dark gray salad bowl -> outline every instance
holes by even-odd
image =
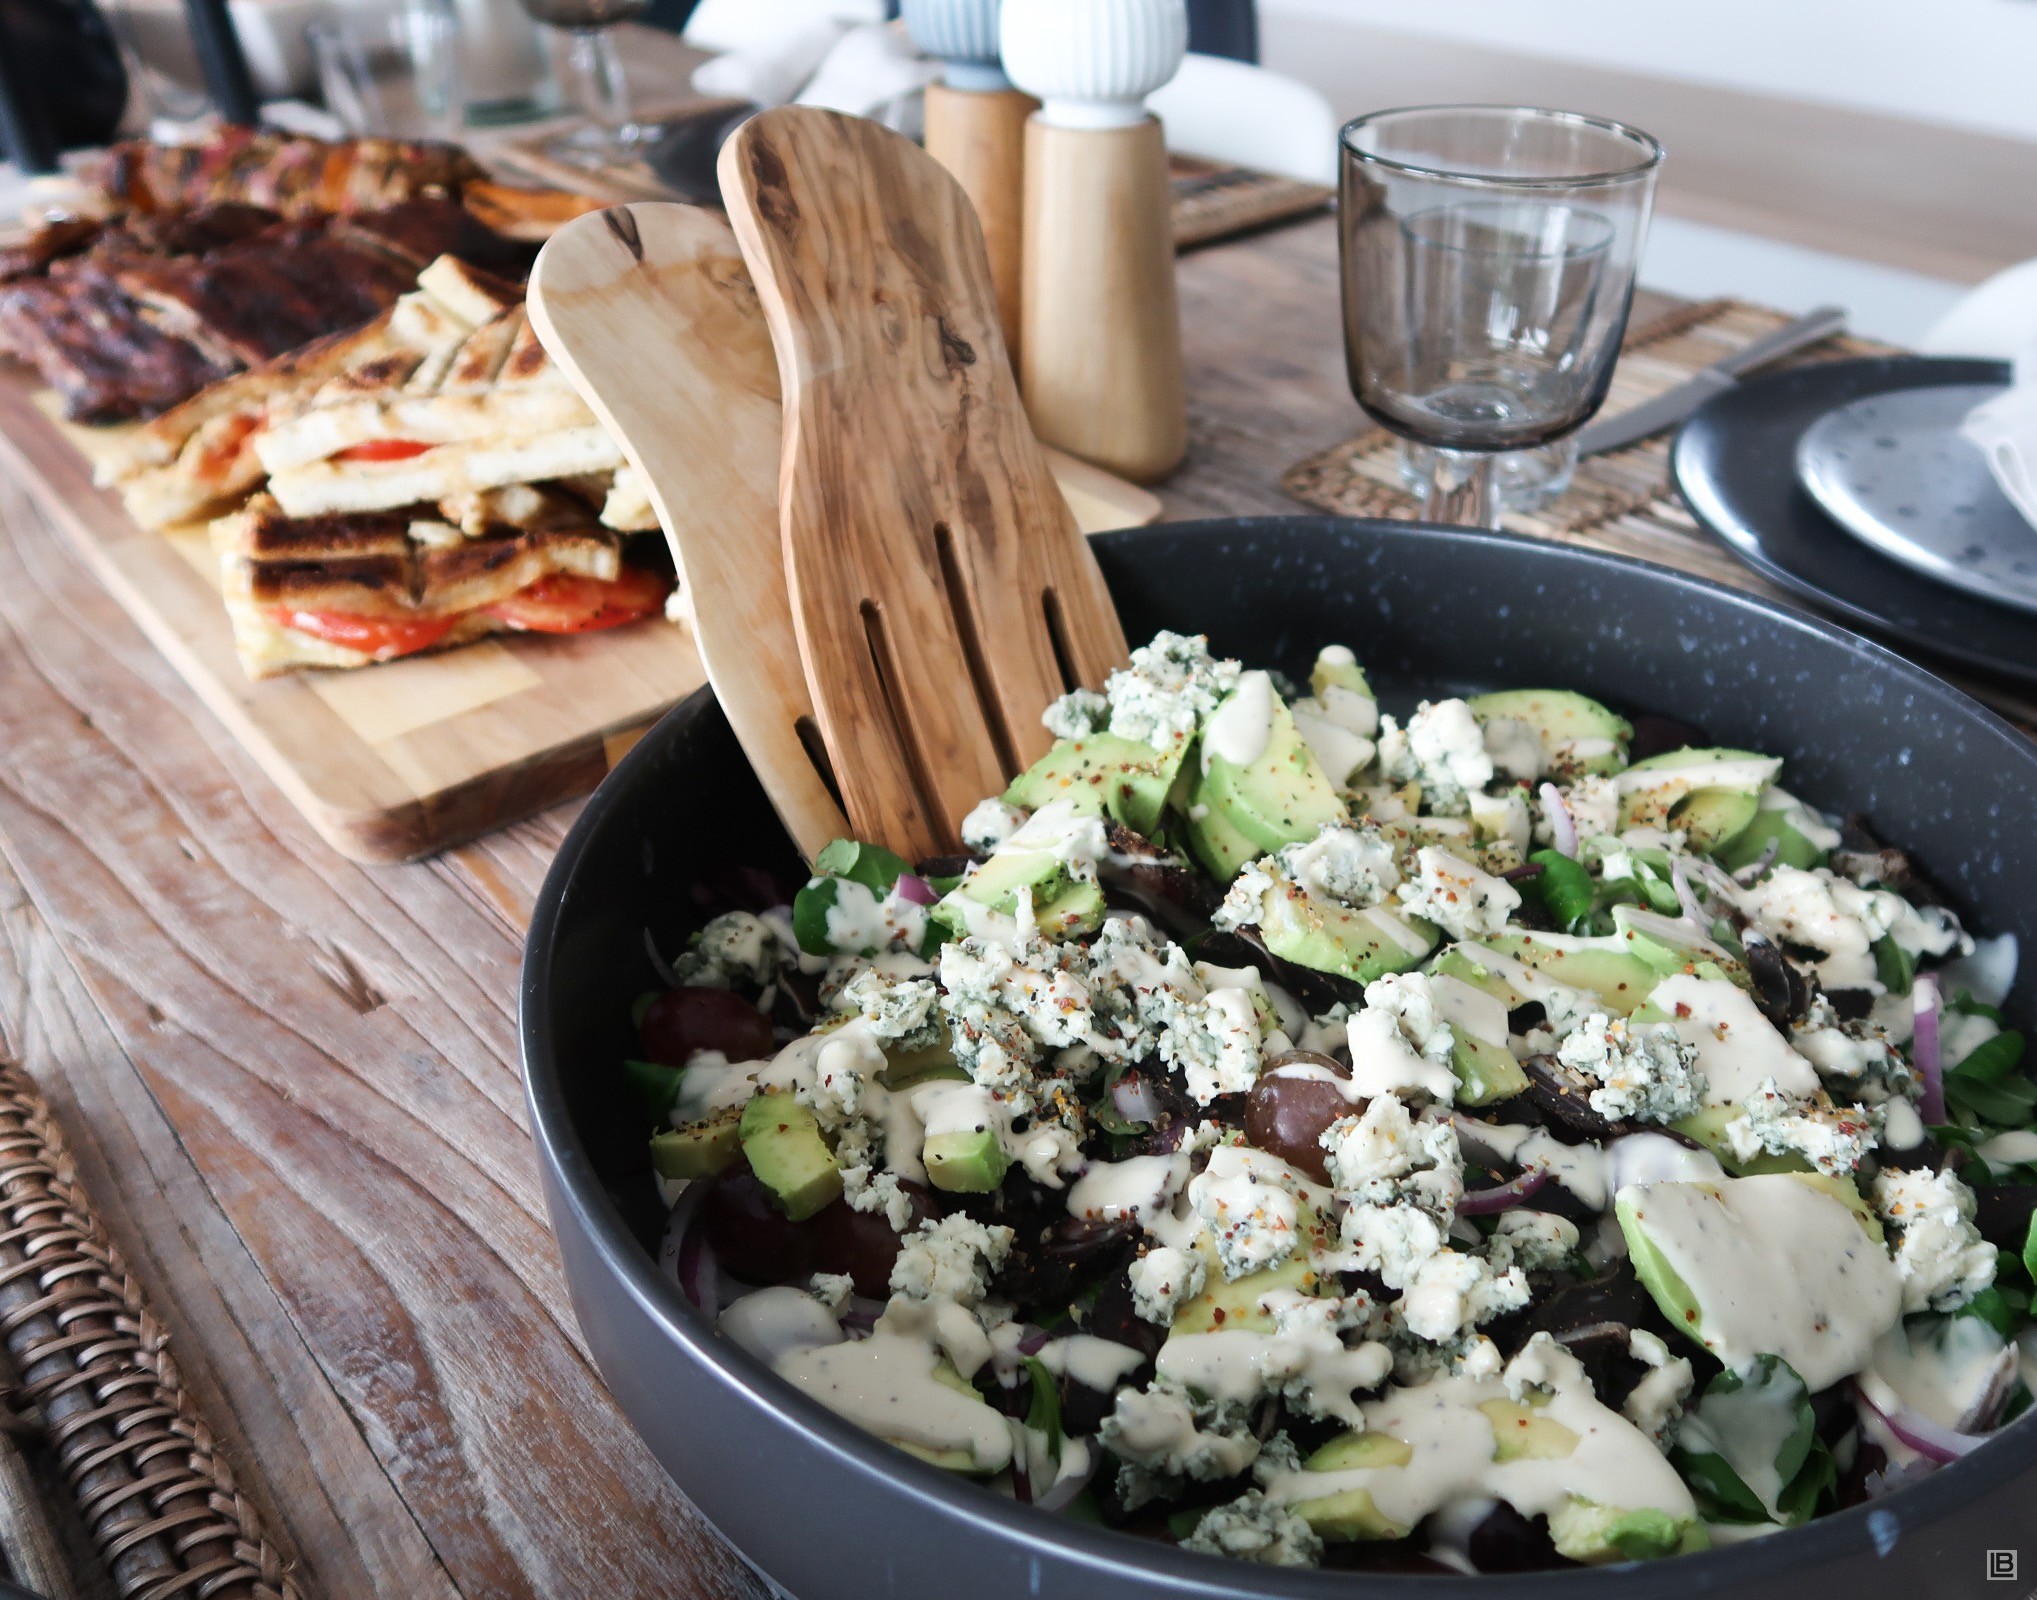
[[[1790,1531],[1663,1563],[1484,1578],[1274,1570],[1203,1556],[1023,1507],[890,1448],[816,1405],[711,1329],[654,1259],[664,1221],[618,1064],[632,1052],[631,1000],[655,982],[645,939],[671,955],[703,918],[697,886],[732,868],[753,864],[796,882],[799,866],[717,705],[704,690],[669,714],[603,784],[572,831],[543,888],[524,961],[520,1030],[534,1134],[575,1308],[602,1375],[675,1482],[732,1543],[799,1600],[1155,1600],[1162,1596],[1571,1597],[1731,1595],[1746,1600],[1803,1600],[1807,1584],[1832,1597],[2022,1595],[2037,1576],[2037,1424],[2023,1421],[1969,1457],[1885,1498]],[[1937,678],[1857,636],[1742,594],[1631,560],[1469,530],[1301,516],[1184,524],[1099,537],[1094,546],[1134,643],[1163,627],[1209,634],[1213,650],[1304,678],[1319,646],[1353,646],[1392,711],[1421,697],[1539,684],[1578,689],[1625,711],[1676,716],[1722,743],[1785,755],[1789,788],[1827,810],[1864,810],[1938,882],[1975,929],[2037,946],[2037,745]],[[2027,1536],[2024,1585],[1989,1580],[1985,1556]],[[2029,1027],[2028,984],[2011,1005]]]

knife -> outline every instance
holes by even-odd
[[[1577,446],[1581,458],[1626,447],[1683,421],[1711,397],[1733,386],[1742,375],[1845,330],[1848,312],[1843,308],[1828,306],[1815,309],[1703,369],[1664,392],[1622,412],[1593,421],[1579,433]]]

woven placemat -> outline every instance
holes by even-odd
[[[1672,429],[1634,446],[1579,462],[1570,490],[1538,511],[1504,516],[1509,531],[1651,560],[1804,609],[1802,602],[1759,577],[1691,516],[1673,486],[1670,463]],[[1614,415],[1670,389],[1703,368],[1791,321],[1789,314],[1739,300],[1723,299],[1684,305],[1630,331],[1616,367],[1604,414]],[[1310,506],[1348,516],[1417,519],[1421,506],[1400,478],[1396,438],[1376,426],[1352,439],[1297,462],[1282,477],[1283,490]],[[2026,690],[1934,668],[1992,705],[2037,737],[2037,703]],[[1775,365],[1792,366],[1848,357],[1891,353],[1895,347],[1848,335],[1826,340]]]
[[[13,1386],[8,1399],[25,1432],[53,1455],[71,1503],[58,1520],[80,1524],[122,1600],[307,1600],[183,1385],[168,1340],[81,1188],[61,1130],[30,1077],[13,1061],[0,1056],[0,1338]]]
[[[1176,247],[1180,251],[1231,238],[1317,213],[1327,207],[1333,197],[1332,189],[1253,169],[1171,154],[1172,216]],[[506,140],[489,146],[487,156],[540,183],[611,203],[674,198],[673,193],[643,161],[621,162],[593,172],[547,155],[543,139]]]

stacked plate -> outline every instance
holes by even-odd
[[[1863,628],[1938,657],[2037,683],[2037,530],[2001,492],[1980,450],[1958,431],[1967,414],[2010,381],[2006,363],[1957,358],[1886,357],[1820,363],[1741,383],[1706,403],[1685,426],[1672,452],[1675,478],[1692,512],[1768,579]]]

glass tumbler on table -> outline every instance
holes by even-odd
[[[1496,527],[1500,508],[1494,466],[1502,453],[1539,449],[1580,429],[1604,400],[1625,328],[1662,150],[1649,135],[1616,122],[1576,114],[1521,108],[1458,106],[1385,111],[1358,118],[1341,133],[1340,247],[1347,368],[1354,395],[1370,417],[1401,438],[1428,447],[1434,464],[1423,509],[1428,520]]]
[[[585,122],[547,142],[547,154],[593,169],[634,158],[654,131],[633,123],[623,66],[611,30],[615,24],[640,18],[649,10],[650,0],[522,0],[523,7],[536,22],[567,31],[570,42],[570,73]]]

